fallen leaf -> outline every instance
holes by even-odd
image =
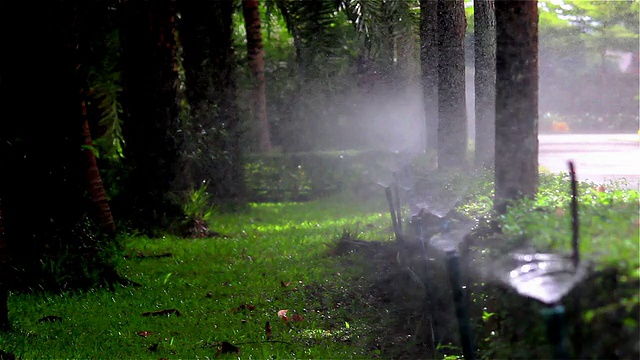
[[[38,323],[53,322],[61,322],[63,319],[59,316],[45,316],[37,321]]]
[[[14,354],[12,353],[6,352],[2,350],[0,350],[0,359],[5,360],[15,360],[16,358]]]
[[[255,308],[255,306],[248,304],[243,304],[229,310],[232,312],[236,312],[246,310],[253,311]]]
[[[279,310],[277,314],[281,319],[283,322],[287,323],[288,321],[287,312],[289,311],[285,309],[286,310]]]
[[[205,297],[208,298],[212,298],[213,296],[212,292],[210,291],[206,293]]]
[[[290,281],[285,283],[285,282],[281,280],[280,283],[282,288],[283,287],[287,287],[289,286],[291,282]]]
[[[166,310],[161,310],[150,312],[146,312],[141,315],[145,317],[150,316],[158,316],[175,314],[176,316],[180,316],[181,314],[178,310],[174,309],[164,309]]]
[[[299,322],[304,321],[304,318],[299,314],[295,314],[291,317],[291,321],[294,322]]]
[[[606,190],[605,186],[601,185],[600,185],[595,188],[596,193],[597,192],[606,192]]]
[[[237,347],[228,342],[224,341],[219,346],[215,356],[219,356],[220,354],[233,353],[239,353],[240,349]]]
[[[267,340],[270,340],[272,336],[272,331],[269,320],[267,321],[265,325],[265,331]]]
[[[145,337],[145,338],[151,335],[151,332],[149,331],[141,331],[137,333],[138,336]]]

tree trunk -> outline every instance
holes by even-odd
[[[252,101],[252,113],[259,140],[259,149],[263,152],[267,152],[272,150],[272,146],[270,136],[270,128],[267,113],[265,76],[264,71],[264,51],[262,39],[260,13],[258,0],[242,0],[243,12],[245,24],[248,54],[248,61],[251,72],[254,78],[254,85]]]
[[[439,55],[438,60],[438,165],[438,169],[457,168],[464,167],[466,163],[467,141],[467,128],[465,86],[465,55],[464,40],[466,25],[466,20],[463,0],[438,0],[438,21],[437,26]]]
[[[2,204],[0,198],[0,330],[5,330],[10,328],[10,324],[8,316],[8,291],[9,283],[8,285],[9,276],[7,272],[7,260],[8,250],[7,252],[8,245],[4,236],[4,232],[2,212]]]
[[[474,32],[475,46],[475,160],[476,166],[488,167],[492,166],[494,162],[495,132],[495,50],[496,45],[495,30],[495,9],[494,0],[474,0],[474,18],[475,28]]]
[[[212,63],[212,84],[214,91],[213,97],[215,105],[220,110],[215,119],[215,125],[224,129],[229,137],[221,144],[223,152],[228,155],[228,166],[215,192],[217,194],[224,194],[225,199],[240,203],[244,201],[245,195],[244,167],[242,159],[242,149],[240,145],[240,140],[242,132],[236,101],[236,88],[235,77],[236,65],[233,47],[233,24],[234,2],[230,1],[213,1],[215,9],[216,19],[211,37],[210,48]]]
[[[1,108],[18,110],[19,118],[3,118],[0,124],[0,195],[2,201],[2,236],[11,251],[11,288],[37,288],[54,289],[87,285],[86,270],[81,268],[79,259],[86,257],[89,230],[84,224],[89,202],[86,197],[86,170],[83,166],[82,140],[82,126],[86,119],[82,116],[79,99],[89,47],[87,37],[92,29],[85,16],[88,2],[42,2],[35,6],[28,2],[0,2],[0,12],[8,14],[28,14],[29,16],[8,19],[0,24],[1,33],[12,32],[5,45],[13,51],[13,55],[0,57],[0,96]],[[57,274],[58,278],[66,278],[65,283],[56,282],[47,265],[53,263],[63,264],[66,274]],[[14,31],[19,24],[30,31]]]
[[[207,92],[211,86],[211,67],[208,65],[210,60],[209,45],[211,23],[210,19],[214,18],[215,15],[212,1],[203,1],[183,0],[178,2],[182,20],[179,25],[180,29],[180,41],[183,48],[183,65],[185,73],[185,81],[186,85],[185,94],[191,110],[191,118],[197,118],[201,109],[206,107],[208,100]]]
[[[102,231],[111,235],[115,234],[116,229],[115,224],[107,198],[106,194],[97,164],[94,152],[92,151],[93,145],[88,120],[83,123],[83,136],[85,148],[83,150],[89,197],[94,208],[93,212]],[[86,107],[83,101],[82,106],[83,115],[86,115]]]
[[[169,196],[177,170],[178,148],[176,141],[177,137],[179,106],[177,94],[178,76],[176,60],[176,46],[174,38],[175,22],[175,2],[171,0],[159,0],[157,1],[129,1],[124,3],[124,26],[122,36],[125,85],[124,89],[126,118],[123,125],[123,136],[126,142],[125,152],[125,160],[132,169],[120,201],[119,213],[125,212],[127,216],[139,229],[146,231],[156,228],[165,228],[170,225],[171,220],[181,215],[179,207],[175,205]]]
[[[421,62],[425,120],[426,138],[425,151],[429,154],[436,155],[438,147],[438,139],[437,135],[438,123],[438,60],[437,25],[438,15],[437,0],[420,0],[420,56]]]
[[[495,2],[497,48],[496,53],[496,114],[495,155],[495,193],[494,206],[498,213],[504,213],[509,201],[525,196],[533,196],[537,193],[539,180],[538,165],[538,14],[537,1],[511,1],[499,0]]]

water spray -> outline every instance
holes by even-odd
[[[547,305],[541,312],[547,331],[547,339],[552,347],[554,359],[566,359],[570,357],[569,340],[564,307],[561,303],[562,299],[583,279],[586,274],[585,267],[580,264],[578,231],[577,185],[573,163],[569,162],[571,181],[572,250],[569,256],[550,253],[512,253],[497,263],[495,273],[502,282],[515,290],[521,295],[535,299]]]

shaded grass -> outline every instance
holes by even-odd
[[[208,358],[215,357],[222,340],[237,345],[243,358],[372,358],[376,350],[367,348],[367,337],[372,336],[371,322],[365,319],[366,293],[362,288],[362,261],[347,255],[343,257],[329,256],[331,244],[346,230],[362,239],[388,237],[388,222],[382,202],[335,197],[303,204],[254,204],[247,213],[220,214],[209,227],[225,236],[213,238],[197,239],[132,237],[125,239],[127,259],[122,261],[121,273],[143,287],[116,288],[113,292],[104,289],[55,295],[45,294],[11,294],[9,305],[14,331],[1,335],[0,348],[22,358]],[[289,319],[295,314],[301,315],[304,321],[284,323],[278,316],[278,310],[288,309]],[[175,308],[180,315],[144,316],[143,313]],[[44,316],[59,316],[62,321],[39,323]],[[265,327],[268,321],[273,335],[268,339]],[[143,256],[168,253],[173,255],[159,258]],[[235,357],[239,354],[217,354],[221,357]],[[344,267],[347,260],[352,266]]]

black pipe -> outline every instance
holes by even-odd
[[[579,246],[578,242],[579,234],[578,203],[577,192],[577,184],[575,171],[573,162],[569,161],[568,165],[569,165],[571,181],[571,205],[572,227],[572,248],[573,252],[572,254],[573,264],[577,272],[580,259],[579,252]]]
[[[397,221],[395,209],[392,197],[391,189],[388,185],[386,188],[385,186],[385,193],[389,206],[391,217],[393,230],[396,238],[396,241],[402,241],[401,238],[401,234],[398,227],[398,221]]]
[[[571,207],[572,229],[572,258],[575,271],[577,272],[580,265],[579,244],[579,222],[578,205],[577,182],[573,161],[568,162],[570,172],[571,182]],[[581,289],[576,289],[573,298],[574,307],[579,315],[576,317],[573,338],[574,350],[578,356],[581,356],[582,350],[582,329],[583,327],[581,313]]]
[[[455,311],[459,327],[460,338],[464,359],[473,360],[475,359],[475,355],[472,332],[470,322],[469,313],[463,290],[461,286],[460,265],[460,259],[458,253],[455,251],[449,251],[446,253],[447,257],[447,267],[455,305]]]
[[[395,202],[396,216],[398,228],[399,233],[402,234],[402,222],[401,205],[401,201],[399,191],[399,187],[397,182],[392,183],[394,194],[396,200]]]
[[[553,348],[553,358],[556,360],[570,359],[569,348],[568,331],[565,316],[565,308],[561,305],[556,305],[545,308],[541,311],[544,318],[546,326],[548,340]]]

